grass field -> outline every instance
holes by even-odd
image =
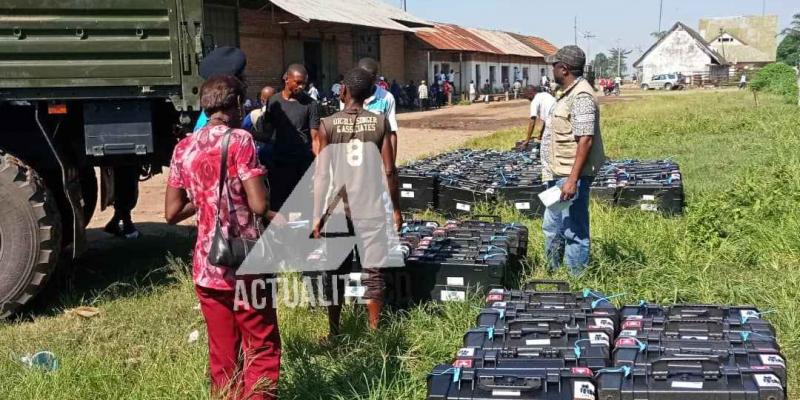
[[[685,179],[688,207],[683,217],[667,218],[634,210],[614,209],[592,204],[593,264],[589,272],[573,281],[575,288],[590,287],[610,293],[625,293],[621,301],[750,303],[775,312],[768,315],[780,333],[781,345],[790,362],[790,398],[800,398],[796,365],[800,360],[800,173],[800,110],[777,99],[763,98],[757,109],[750,94],[728,91],[647,96],[639,101],[613,103],[602,108],[603,129],[608,155],[614,158],[671,158],[680,163]],[[45,300],[45,305],[67,307],[84,304],[100,307],[103,314],[88,320],[56,313],[40,314],[0,326],[0,399],[165,399],[206,397],[206,341],[203,334],[197,343],[187,344],[187,337],[194,329],[204,330],[187,272],[189,242],[180,235],[167,234],[92,255],[88,263],[109,272],[73,272],[57,299]],[[462,333],[471,324],[479,303],[476,298],[472,303],[429,306],[387,316],[387,326],[378,333],[364,333],[365,317],[360,310],[350,309],[345,317],[345,337],[335,346],[321,344],[327,325],[323,311],[308,309],[279,309],[284,348],[281,393],[282,399],[424,399],[426,373],[437,363],[448,360],[459,346]],[[22,355],[42,349],[51,350],[61,358],[61,370],[49,375],[26,369],[17,361]],[[538,266],[543,255],[539,220],[522,219],[507,209],[493,210],[527,224],[532,231],[528,277],[545,277]],[[476,140],[469,146],[508,149],[522,134],[519,129]]]

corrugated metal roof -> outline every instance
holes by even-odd
[[[466,29],[495,47],[501,49],[502,54],[523,56],[530,57],[544,57],[543,55],[532,48],[520,42],[509,34],[505,32],[471,28]]]
[[[421,26],[430,26],[433,25],[404,11],[378,0],[270,0],[271,3],[287,12],[296,16],[305,22],[309,22],[313,20],[363,26],[401,31],[413,31],[405,24]]]
[[[452,24],[440,24],[436,23],[433,28],[422,28],[415,30],[415,36],[435,49],[474,52],[479,52],[493,54],[505,54],[499,49],[493,46],[468,30]]]
[[[552,55],[557,52],[558,48],[553,45],[549,42],[544,39],[539,37],[510,33],[511,37],[512,36],[524,44],[528,45],[541,54],[545,55]]]

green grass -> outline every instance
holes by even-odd
[[[575,288],[590,287],[610,293],[627,293],[621,301],[752,303],[765,310],[776,310],[769,317],[779,331],[782,348],[789,359],[790,399],[800,396],[796,366],[800,360],[800,213],[800,165],[799,110],[776,99],[761,98],[761,107],[755,108],[749,92],[718,92],[649,96],[634,102],[619,102],[602,107],[603,129],[608,155],[615,158],[675,158],[684,170],[688,207],[683,217],[667,218],[639,211],[592,205],[593,265],[583,277],[572,279]],[[85,283],[86,272],[76,272],[58,299],[45,303],[45,307],[91,304],[103,309],[100,316],[86,320],[55,313],[35,316],[0,326],[0,399],[53,399],[116,398],[137,399],[206,398],[206,336],[193,345],[185,342],[193,329],[205,330],[186,270],[188,257],[185,242],[175,259],[164,260],[168,244],[180,239],[171,234],[137,244],[158,249],[147,254],[147,263],[130,255],[143,252],[128,244],[124,252],[109,250],[90,257],[89,265],[102,271],[131,268],[124,274]],[[472,323],[479,301],[469,303],[426,307],[391,314],[384,329],[375,334],[364,332],[365,318],[360,308],[349,308],[345,317],[345,338],[336,346],[320,344],[328,326],[323,312],[304,308],[279,310],[284,352],[280,391],[282,399],[424,399],[426,373],[437,363],[448,360],[459,346],[462,333]],[[539,268],[543,254],[539,220],[524,219],[505,207],[491,211],[527,224],[532,230],[527,278],[547,276]],[[51,350],[61,358],[61,370],[48,374],[27,370],[17,361],[24,354],[43,349]],[[472,141],[469,146],[506,149],[523,136],[519,129]],[[167,264],[154,275],[147,271]]]

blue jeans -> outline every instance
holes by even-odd
[[[553,211],[548,208],[545,212],[542,225],[545,241],[545,254],[547,266],[551,271],[560,268],[563,259],[573,276],[580,274],[588,265],[590,253],[590,234],[589,205],[590,187],[594,177],[581,177],[578,182],[578,189],[575,200],[570,207],[563,211]],[[555,186],[561,187],[565,182],[566,177],[547,182],[548,188]]]

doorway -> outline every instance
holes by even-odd
[[[304,48],[304,63],[308,73],[308,82],[313,83],[321,90],[321,83],[322,47],[320,41],[306,41],[303,46]]]

